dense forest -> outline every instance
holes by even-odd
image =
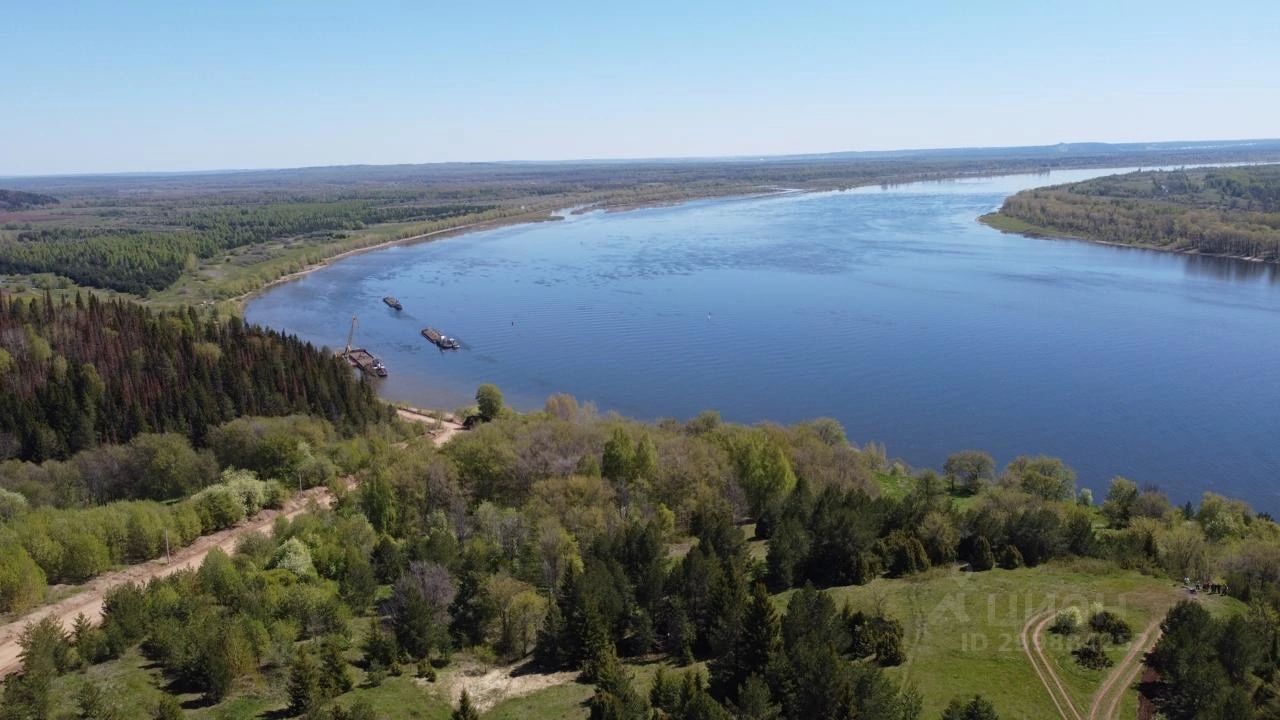
[[[1251,258],[1275,262],[1280,261],[1280,166],[1263,166],[1139,172],[1020,192],[1007,199],[998,214],[987,218],[996,227],[1023,232],[1075,236],[1115,243],[1148,246],[1164,249]],[[1009,219],[1026,225],[1009,224]]]
[[[130,302],[99,300],[93,295],[59,303],[49,299],[18,300],[0,296],[0,457],[30,460],[60,459],[104,443],[123,443],[141,433],[176,432],[203,446],[212,427],[241,415],[278,415],[309,412],[345,429],[356,429],[386,417],[387,411],[369,386],[356,378],[343,362],[298,339],[231,319],[199,317],[193,310],[155,313]]]
[[[267,205],[224,208],[202,208],[186,213],[161,213],[155,219],[160,229],[53,227],[18,232],[14,240],[0,243],[0,272],[27,274],[49,272],[63,275],[82,285],[111,289],[144,296],[150,291],[167,288],[197,261],[226,251],[275,239],[321,235],[332,237],[373,224],[404,221],[435,221],[483,213],[491,208],[487,206],[453,205],[429,207],[403,206],[383,207],[371,201],[341,201],[333,202],[284,202]]]
[[[13,190],[0,189],[0,210],[19,210],[60,203],[57,198],[49,195]]]
[[[931,697],[891,673],[910,658],[912,619],[881,603],[848,603],[831,590],[888,581],[907,582],[962,565],[971,574],[1022,578],[1033,569],[1074,562],[1100,577],[1124,567],[1162,578],[1214,578],[1251,609],[1238,620],[1206,620],[1178,605],[1166,619],[1166,634],[1150,661],[1161,683],[1150,691],[1171,718],[1264,718],[1279,688],[1276,611],[1280,604],[1280,529],[1244,505],[1207,493],[1198,506],[1173,507],[1163,493],[1117,478],[1097,505],[1062,460],[1019,457],[1000,472],[985,452],[959,451],[939,472],[906,470],[876,446],[856,447],[834,421],[748,427],[724,423],[712,412],[685,422],[637,423],[595,413],[567,396],[553,396],[542,412],[515,415],[491,387],[478,394],[485,423],[445,444],[339,441],[333,431],[306,419],[236,420],[211,433],[212,460],[174,450],[196,472],[239,486],[215,502],[202,490],[144,526],[204,531],[278,499],[304,457],[281,461],[275,438],[300,437],[331,465],[313,481],[348,472],[362,481],[353,493],[339,489],[336,506],[277,523],[273,537],[247,537],[234,559],[214,552],[198,570],[109,594],[102,627],[33,625],[24,638],[26,671],[6,684],[2,717],[45,717],[60,705],[55,688],[74,688],[72,710],[178,718],[179,702],[245,708],[277,717],[340,718],[401,717],[394,693],[443,681],[465,657],[527,663],[521,673],[572,673],[593,687],[580,716],[605,719],[858,718],[909,720],[945,706],[944,718],[994,718],[997,706],[982,696]],[[144,500],[54,511],[29,489],[7,519],[11,596],[29,598],[33,590],[12,580],[41,572],[52,578],[87,573],[81,553],[39,554],[69,521],[83,524],[78,541],[106,562],[153,552],[155,534],[113,534],[110,514],[151,513]],[[1073,636],[1080,663],[1105,663],[1134,633],[1111,609],[1094,609]],[[152,665],[128,682],[148,690],[126,699],[112,693],[112,675],[135,665],[121,660],[140,655]],[[173,495],[126,478],[115,498]],[[1208,683],[1231,715],[1212,714],[1196,693]],[[463,698],[454,717],[478,717],[471,700]],[[1000,679],[973,680],[990,693]],[[74,521],[57,513],[98,513]]]

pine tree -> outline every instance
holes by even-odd
[[[463,572],[454,601],[450,609],[452,619],[450,629],[457,643],[462,646],[467,647],[480,645],[484,642],[486,631],[496,612],[486,586],[484,574],[474,569],[468,569]]]
[[[974,543],[974,553],[971,565],[972,569],[976,571],[984,571],[992,569],[995,565],[995,558],[989,542],[985,536],[979,535]]]
[[[560,645],[562,637],[565,631],[563,619],[558,601],[553,597],[548,605],[546,614],[538,631],[534,652],[535,659],[540,666],[547,669],[560,668],[564,663],[564,657]]]
[[[451,715],[451,720],[479,720],[480,716],[479,712],[474,706],[466,689],[464,689],[461,695],[458,706]]]
[[[781,706],[775,703],[768,685],[760,675],[753,674],[738,688],[737,701],[731,705],[732,713],[737,720],[780,720],[782,711]]]
[[[634,463],[634,450],[631,439],[624,428],[619,427],[614,429],[610,438],[605,444],[601,466],[603,477],[616,482],[624,482],[632,478],[632,470]]]
[[[86,680],[77,693],[77,717],[83,720],[116,720],[122,716],[117,709],[109,703],[106,696],[99,687],[91,681]]]
[[[298,651],[291,670],[288,687],[291,713],[305,714],[317,709],[324,698],[323,680],[321,670],[305,647]]]
[[[719,698],[732,698],[751,675],[764,676],[772,656],[780,651],[781,643],[780,623],[776,610],[763,585],[757,583],[753,587],[739,630],[728,651],[710,664],[712,694]]]
[[[335,635],[329,635],[321,642],[321,686],[325,694],[330,697],[346,693],[352,689],[353,683],[345,656],[341,640]]]

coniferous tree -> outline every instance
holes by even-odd
[[[317,664],[308,650],[304,648],[299,650],[291,668],[288,686],[291,713],[300,714],[310,713],[319,707],[325,696],[323,685],[324,681],[321,669]]]
[[[754,585],[737,633],[727,652],[713,660],[710,666],[712,694],[719,698],[736,699],[736,694],[749,677],[756,676],[763,677],[774,654],[779,652],[781,639],[779,617],[762,583]]]
[[[466,689],[464,689],[460,697],[458,706],[454,710],[451,715],[451,720],[479,720],[480,716],[479,712],[474,706]]]

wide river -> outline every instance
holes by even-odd
[[[264,293],[247,305],[246,318],[333,348],[344,345],[352,314],[360,316],[355,342],[381,356],[391,373],[379,386],[382,396],[418,406],[452,408],[468,403],[479,383],[495,382],[518,409],[536,408],[551,393],[565,392],[630,417],[688,417],[712,407],[733,421],[787,423],[822,416],[836,417],[854,442],[884,441],[891,455],[918,466],[939,467],[949,452],[967,448],[987,449],[1002,464],[1020,453],[1063,456],[1099,499],[1114,474],[1164,488],[1177,503],[1210,489],[1280,512],[1280,286],[1275,266],[1003,234],[974,221],[1017,190],[1117,172],[1092,170],[706,202],[617,213],[593,213],[355,255]],[[465,349],[443,354],[418,334],[428,324],[460,339]],[[381,303],[389,293],[404,302],[400,313]]]

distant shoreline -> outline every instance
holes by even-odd
[[[234,303],[239,310],[243,311],[246,304],[260,294],[277,286],[300,279],[335,262],[351,256],[399,245],[410,245],[440,239],[454,235],[459,235],[507,226],[549,221],[557,218],[548,212],[534,216],[522,215],[492,220],[479,221],[405,237],[393,239],[347,250],[327,257],[298,270],[280,276],[254,289],[228,299],[227,301]]]
[[[227,299],[242,313],[247,303],[259,295],[279,285],[298,280],[347,257],[401,245],[413,245],[497,228],[560,220],[555,211],[547,210],[490,220],[479,221],[405,237],[393,239],[347,250],[327,257],[298,270],[280,276],[254,289]],[[819,190],[781,188],[767,192],[701,196],[670,200],[639,201],[617,205],[592,204],[573,210],[574,215],[598,210],[608,213],[618,213],[662,207],[676,207],[693,202],[704,200],[752,199],[782,195],[825,191]]]
[[[1257,257],[1203,252],[1196,249],[1186,249],[1141,243],[1130,243],[1107,240],[1037,226],[995,211],[979,216],[976,221],[1002,233],[1038,239],[1053,239],[1078,241],[1114,247],[1147,250],[1179,255],[1235,260],[1276,266],[1280,266],[1280,262],[1272,261]]]

